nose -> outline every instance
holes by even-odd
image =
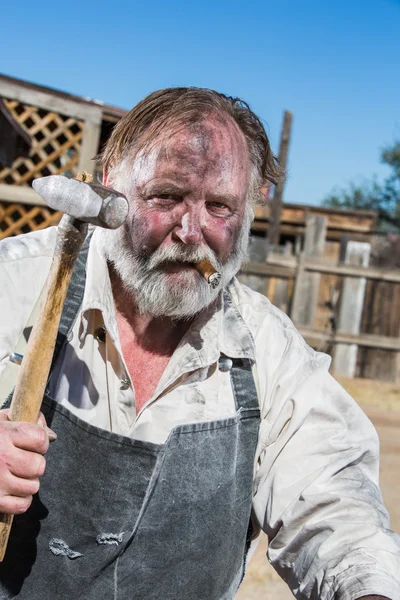
[[[189,207],[183,216],[179,224],[175,227],[173,235],[186,245],[192,245],[199,244],[203,238],[201,218],[201,211],[196,207]]]

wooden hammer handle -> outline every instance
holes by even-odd
[[[59,226],[56,246],[50,270],[46,283],[41,306],[37,320],[32,330],[22,363],[18,380],[14,392],[9,414],[9,420],[37,423],[53,356],[58,329],[63,307],[74,266],[87,232],[87,225],[81,221],[77,221],[66,215],[61,219]],[[4,557],[14,515],[0,514],[0,562]]]

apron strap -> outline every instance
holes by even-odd
[[[256,411],[260,414],[258,396],[252,370],[252,362],[248,359],[233,358],[232,361],[232,367],[230,371],[232,384],[235,400],[237,410],[241,409],[247,411]]]

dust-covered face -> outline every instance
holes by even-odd
[[[209,117],[203,121],[181,129],[147,153],[140,153],[133,163],[121,169],[113,185],[126,194],[131,205],[127,223],[115,232],[108,232],[103,240],[106,253],[141,312],[158,316],[182,318],[193,316],[213,301],[219,293],[218,289],[213,291],[194,268],[194,263],[206,258],[222,273],[222,288],[236,274],[244,257],[247,247],[251,210],[246,204],[249,170],[249,157],[245,137],[231,120],[222,122],[218,117]]]

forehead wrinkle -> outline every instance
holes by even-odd
[[[203,119],[197,122],[188,124],[183,123],[180,127],[171,129],[169,133],[168,137],[162,136],[157,145],[163,155],[170,159],[173,154],[183,152],[187,154],[189,150],[196,154],[205,153],[212,148],[214,141],[214,147],[221,147],[223,144],[225,150],[232,151],[234,145],[243,152],[248,154],[248,146],[244,135],[235,121],[228,116],[223,118],[217,114],[210,114],[203,117]]]
[[[141,183],[145,184],[159,178],[172,178],[189,185],[193,182],[192,177],[198,177],[217,176],[216,187],[227,183],[230,175],[229,171],[241,172],[246,171],[246,181],[250,170],[250,158],[246,140],[236,123],[231,119],[222,123],[220,119],[208,119],[208,120],[181,127],[167,139],[163,136],[158,142],[146,151],[142,149],[136,156],[132,171],[132,175],[137,184]],[[164,172],[167,165],[168,171]],[[201,135],[195,135],[200,131]]]
[[[159,134],[150,140],[141,143],[140,139],[137,140],[136,148],[130,156],[125,156],[119,163],[124,163],[125,159],[129,159],[132,165],[138,158],[148,155],[161,152],[169,158],[172,147],[172,143],[177,137],[192,133],[194,136],[201,129],[202,138],[194,142],[194,146],[205,148],[209,143],[212,137],[216,137],[219,142],[221,139],[221,132],[229,133],[229,137],[231,138],[229,146],[232,147],[232,139],[234,139],[238,147],[241,147],[241,151],[250,158],[250,153],[246,137],[234,119],[229,114],[213,109],[207,112],[202,112],[195,121],[188,122],[183,120],[171,123],[165,123]]]

